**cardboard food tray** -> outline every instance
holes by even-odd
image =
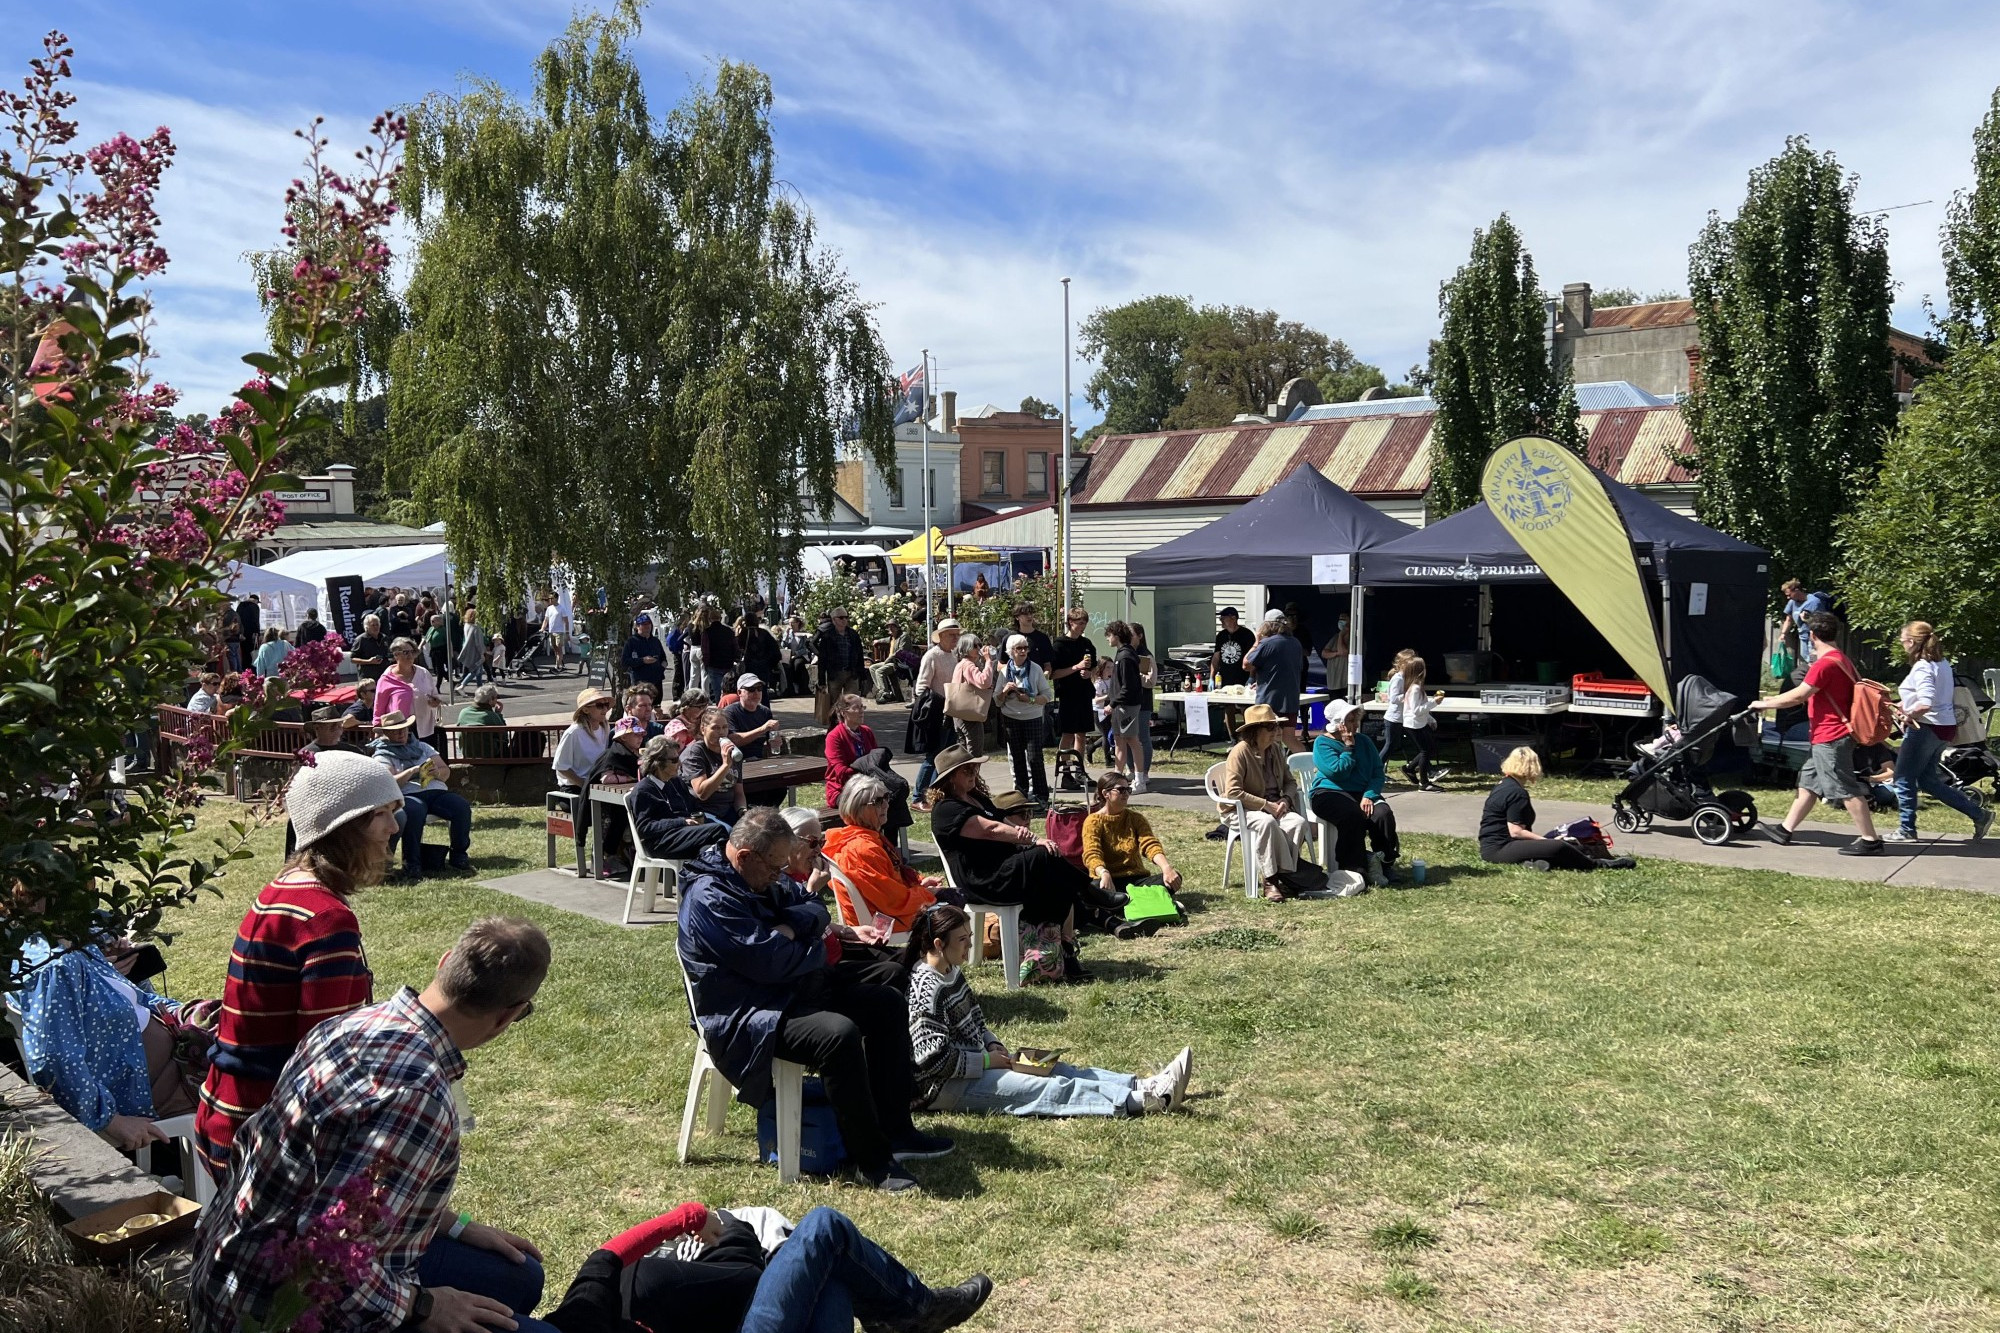
[[[91,1213],[62,1227],[82,1255],[102,1261],[116,1261],[159,1244],[172,1241],[191,1233],[197,1224],[200,1206],[191,1200],[161,1190]],[[119,1230],[127,1219],[149,1213],[165,1214],[170,1220],[113,1242],[95,1242],[91,1236]]]

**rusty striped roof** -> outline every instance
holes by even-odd
[[[1691,300],[1679,299],[1622,306],[1596,307],[1591,312],[1589,328],[1594,329],[1607,327],[1636,328],[1676,327],[1696,323]]]
[[[1162,505],[1246,501],[1263,493],[1304,462],[1353,494],[1368,498],[1421,497],[1430,482],[1429,442],[1433,413],[1423,412],[1290,423],[1242,424],[1212,429],[1101,437],[1092,448],[1088,472],[1072,502],[1081,505]],[[1686,465],[1694,444],[1677,405],[1582,413],[1581,423],[1588,435],[1587,460],[1614,478],[1631,486],[1686,485],[1694,480]]]

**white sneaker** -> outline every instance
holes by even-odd
[[[1883,841],[1893,843],[1914,843],[1922,840],[1919,834],[1905,831],[1900,827],[1889,830],[1881,835]]]
[[[1135,1090],[1139,1095],[1141,1103],[1139,1113],[1146,1115],[1162,1114],[1169,1108],[1172,1091],[1171,1078],[1163,1071],[1158,1074],[1140,1080]]]
[[[1147,775],[1141,775],[1132,779],[1132,794],[1145,794],[1150,790]]]
[[[1181,1109],[1191,1075],[1192,1059],[1191,1047],[1185,1047],[1160,1073],[1160,1077],[1171,1077],[1171,1091],[1167,1101],[1167,1110]]]

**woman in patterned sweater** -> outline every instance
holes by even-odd
[[[305,1035],[320,1022],[364,1006],[372,1000],[372,982],[350,898],[360,888],[381,882],[388,863],[388,848],[403,809],[403,796],[391,773],[365,755],[322,751],[311,766],[302,766],[286,791],[286,807],[300,846],[275,879],[260,891],[241,923],[231,954],[212,1062],[199,1097],[197,1140],[202,1162],[218,1182],[227,1175],[232,1142],[239,1127],[269,1100],[277,1077]]]
[[[1019,1072],[1005,1045],[990,1031],[962,971],[973,941],[969,917],[963,909],[940,902],[918,915],[904,955],[909,974],[908,999],[918,1106],[932,1110],[1001,1113],[1023,1116],[1128,1116],[1168,1111],[1182,1105],[1191,1069],[1191,1049],[1185,1049],[1162,1070],[1150,1078],[1058,1063],[1049,1075]]]

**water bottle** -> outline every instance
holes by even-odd
[[[1411,864],[1412,884],[1417,885],[1422,885],[1426,883],[1427,865],[1423,859],[1415,859]]]

